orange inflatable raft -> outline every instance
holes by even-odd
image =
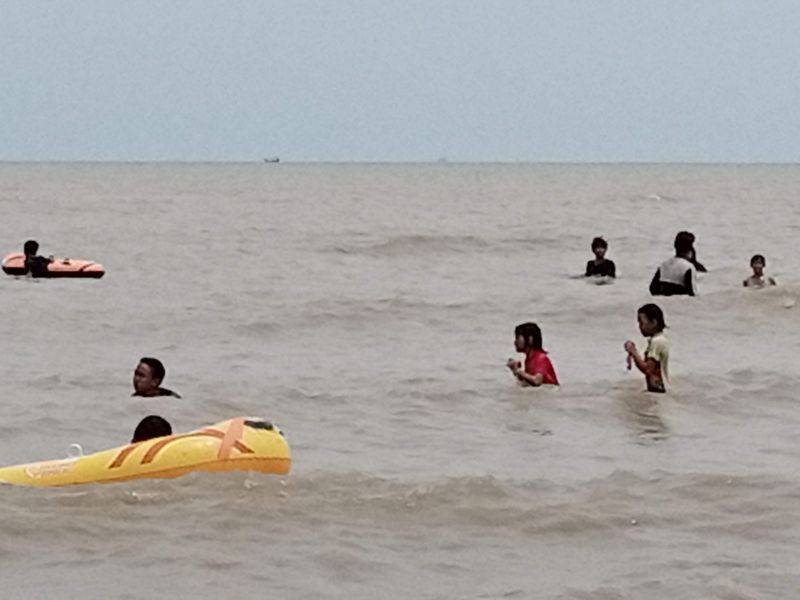
[[[103,266],[93,261],[81,260],[66,258],[56,258],[47,267],[48,274],[44,277],[57,278],[73,277],[76,278],[101,278],[105,273]],[[2,262],[2,270],[9,275],[24,275],[28,273],[25,267],[25,255],[22,253],[13,253],[6,256]]]

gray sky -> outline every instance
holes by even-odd
[[[284,160],[363,160],[578,161],[800,161],[800,2],[763,0],[629,1],[616,0],[490,1],[445,0],[286,2],[201,1],[0,1],[0,160],[254,160],[275,155]]]

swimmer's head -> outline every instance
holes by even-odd
[[[608,247],[608,243],[601,237],[595,237],[592,241],[591,249],[598,259],[602,259],[606,252]]]
[[[131,443],[136,443],[159,437],[168,436],[172,434],[172,429],[170,424],[162,417],[155,415],[149,415],[143,419],[136,427]]]
[[[137,394],[145,396],[155,395],[165,375],[165,369],[161,361],[155,358],[147,357],[142,357],[134,372],[133,379],[133,386]]]
[[[27,240],[24,245],[24,254],[27,256],[33,256],[37,254],[39,248],[39,244],[34,240]]]
[[[694,251],[693,244],[695,240],[694,235],[689,232],[681,231],[675,236],[674,245],[676,256],[683,257],[688,257],[693,256]]]
[[[518,352],[523,352],[529,350],[542,348],[542,336],[540,328],[536,323],[530,322],[519,324],[515,329],[515,347]]]
[[[644,336],[649,337],[664,330],[666,326],[662,309],[656,304],[650,303],[640,307],[637,312],[637,318],[640,331]]]
[[[750,265],[754,272],[757,276],[761,276],[763,274],[763,270],[766,264],[765,256],[757,254],[751,258]]]

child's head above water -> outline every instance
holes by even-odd
[[[766,264],[766,261],[763,255],[757,254],[751,258],[750,265],[753,270],[754,274],[759,277],[763,275],[763,270]]]
[[[606,252],[608,247],[608,243],[601,237],[595,237],[592,241],[591,247],[592,251],[598,259],[602,259]]]
[[[542,349],[542,336],[541,331],[538,325],[532,322],[528,322],[518,325],[515,329],[515,346],[518,352],[524,352],[528,350],[538,349]]]
[[[638,323],[640,331],[645,337],[650,337],[664,330],[666,326],[664,318],[663,312],[658,305],[650,303],[642,306],[638,309],[637,314]]]
[[[163,418],[157,415],[149,415],[142,420],[137,426],[135,430],[134,435],[131,441],[132,444],[163,436],[168,436],[172,434],[172,429],[169,423]]]

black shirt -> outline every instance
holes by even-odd
[[[153,397],[170,396],[181,399],[181,396],[177,393],[169,389],[158,387],[156,393],[152,396],[145,396],[137,392],[135,392],[130,396],[134,397],[138,396],[139,397]]]
[[[49,259],[44,257],[33,255],[28,255],[25,259],[25,269],[34,277],[47,277],[49,274],[47,267],[52,261]]]
[[[615,277],[615,266],[614,262],[608,259],[604,259],[600,264],[596,264],[594,260],[587,261],[587,263],[585,276],[602,276]]]

